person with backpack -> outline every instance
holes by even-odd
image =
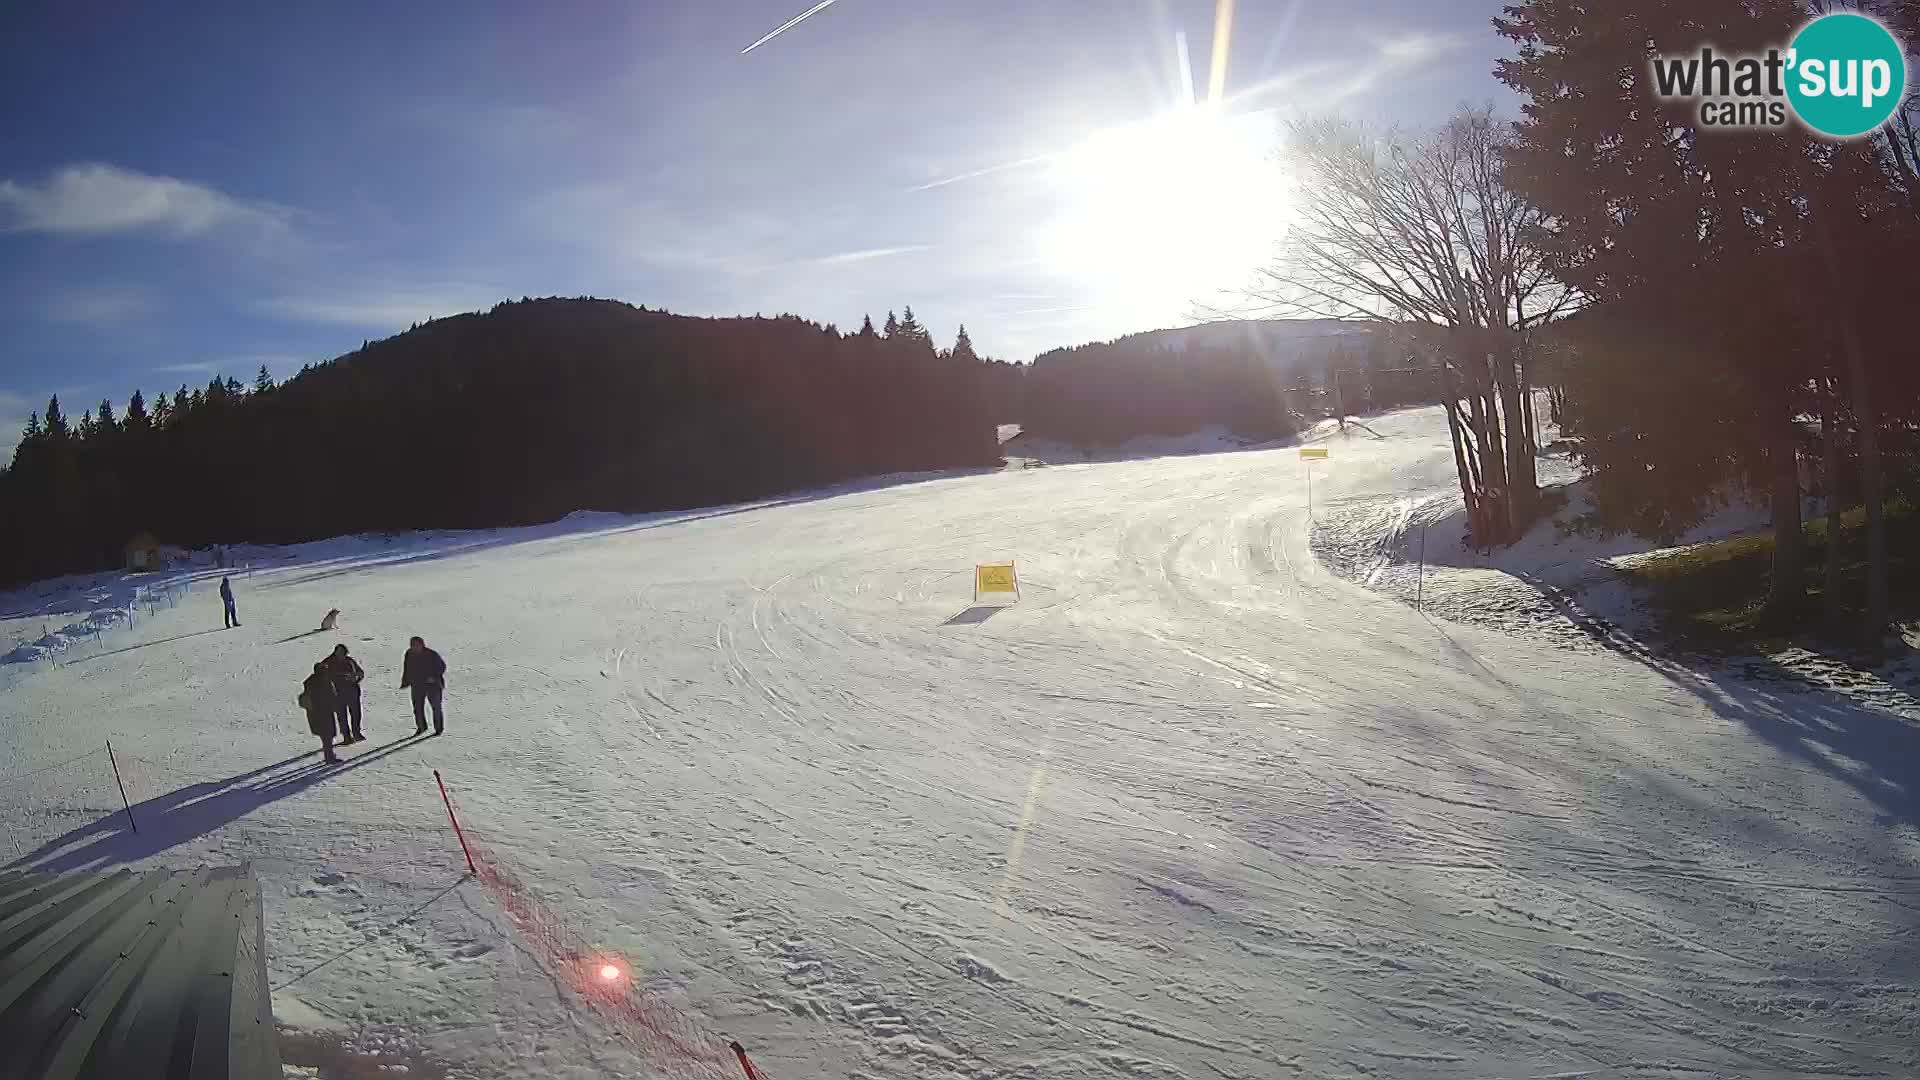
[[[240,622],[237,617],[234,595],[228,578],[224,574],[218,591],[223,603],[224,613],[224,628],[230,628],[239,626]]]
[[[351,657],[346,644],[338,644],[323,665],[333,681],[335,693],[335,713],[340,745],[346,745],[363,741],[361,684],[365,675],[363,668]]]
[[[427,647],[421,637],[415,636],[410,639],[409,647],[404,656],[401,688],[411,688],[413,710],[416,721],[416,736],[427,731],[424,704],[431,702],[434,721],[434,735],[441,735],[444,731],[442,700],[447,665],[437,652]]]
[[[323,662],[315,664],[313,673],[304,682],[297,703],[305,710],[311,731],[321,739],[324,761],[330,764],[340,763],[341,759],[333,752],[334,736],[336,729],[336,698],[333,679]]]

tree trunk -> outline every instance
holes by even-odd
[[[1867,579],[1866,630],[1876,640],[1884,632],[1889,620],[1887,548],[1884,515],[1882,470],[1878,444],[1878,420],[1858,337],[1850,317],[1843,315],[1840,321],[1848,355],[1849,380],[1857,430],[1860,481],[1866,521],[1868,568]]]
[[[1487,360],[1505,419],[1505,438],[1502,444],[1506,482],[1506,522],[1509,540],[1517,540],[1531,523],[1532,506],[1536,483],[1524,410],[1516,368],[1516,359],[1510,339],[1499,339],[1487,354]]]
[[[1526,354],[1523,354],[1519,369],[1521,399],[1525,421],[1527,449],[1530,461],[1537,459],[1539,452],[1539,435],[1535,403]],[[1534,482],[1537,487],[1537,463],[1533,475]]]
[[[1486,537],[1487,545],[1504,544],[1512,539],[1511,526],[1512,520],[1510,486],[1504,454],[1503,428],[1495,396],[1489,387],[1475,396],[1473,401],[1481,461],[1480,465],[1490,535]]]
[[[1829,628],[1838,631],[1842,626],[1841,582],[1844,552],[1840,532],[1842,455],[1840,441],[1840,421],[1841,405],[1838,387],[1830,386],[1822,398],[1823,485],[1825,489],[1826,537],[1823,584],[1823,617]]]
[[[1449,399],[1444,402],[1453,453],[1463,498],[1463,504],[1467,512],[1469,533],[1476,536],[1480,524],[1474,519],[1475,493],[1470,474],[1469,458],[1464,448],[1462,426],[1458,416],[1458,406],[1455,400]]]
[[[1476,512],[1476,495],[1478,480],[1472,469],[1472,454],[1468,445],[1464,422],[1460,414],[1460,396],[1452,375],[1452,367],[1443,359],[1438,369],[1440,396],[1447,415],[1450,437],[1470,534],[1477,538],[1480,527]]]
[[[1835,319],[1846,361],[1857,431],[1860,481],[1866,520],[1868,564],[1865,630],[1876,642],[1884,632],[1889,619],[1887,558],[1883,503],[1883,482],[1878,443],[1878,415],[1874,408],[1863,350],[1853,312],[1842,306]],[[1819,244],[1830,278],[1838,285],[1840,276],[1831,235],[1823,225],[1819,232]]]
[[[1772,423],[1773,430],[1768,452],[1771,477],[1771,507],[1774,537],[1770,594],[1767,606],[1768,619],[1777,627],[1789,627],[1805,598],[1802,570],[1803,542],[1795,432],[1790,413],[1783,411]]]

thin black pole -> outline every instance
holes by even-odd
[[[1421,608],[1424,580],[1424,555],[1426,543],[1427,523],[1423,520],[1420,547],[1419,572],[1416,588],[1416,611]]]
[[[111,745],[110,740],[106,740],[106,746],[118,788],[123,800],[123,805],[131,830],[137,833],[137,824],[131,812],[130,805]]]

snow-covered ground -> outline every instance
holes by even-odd
[[[1295,450],[1286,448],[973,475],[663,519],[585,519],[537,530],[311,547],[237,585],[244,627],[225,632],[210,588],[154,613],[96,658],[28,672],[0,695],[0,768],[19,779],[0,787],[0,820],[31,863],[62,868],[251,861],[264,881],[275,1008],[303,1065],[340,1041],[425,1076],[579,1078],[646,1074],[538,965],[459,861],[429,770],[440,769],[482,839],[575,928],[629,958],[646,983],[741,1039],[777,1078],[1914,1076],[1920,1062],[1920,731],[1893,713],[1787,684],[1686,671],[1438,619],[1325,571],[1309,553],[1304,470]],[[1436,412],[1408,412],[1335,439],[1313,478],[1316,512],[1354,496],[1444,490],[1453,468]],[[337,641],[369,668],[368,742],[335,771],[307,769],[315,748],[292,704],[301,675]],[[414,743],[397,676],[407,635],[422,634],[451,662],[448,736]],[[971,564],[1017,559],[1024,598],[1011,608],[971,610]],[[95,748],[111,735],[143,828],[127,833]],[[310,633],[330,607],[343,611],[338,634]]]
[[[1337,573],[1444,618],[1549,637],[1564,644],[1583,645],[1617,627],[1639,636],[1652,630],[1617,567],[1623,559],[1647,555],[1654,544],[1630,534],[1598,535],[1582,523],[1593,507],[1570,456],[1563,451],[1541,456],[1536,465],[1545,495],[1564,500],[1515,544],[1483,551],[1468,546],[1464,503],[1451,468],[1439,484],[1346,494],[1316,506],[1311,534],[1315,554]],[[1766,509],[1740,501],[1724,507],[1674,542],[1675,547],[1744,534],[1767,527]],[[1370,438],[1425,439],[1430,420],[1426,410],[1411,410],[1366,421]]]
[[[1345,493],[1317,503],[1309,536],[1315,556],[1334,573],[1448,621],[1505,630],[1566,648],[1647,654],[1646,642],[1660,637],[1657,615],[1646,606],[1644,595],[1622,571],[1638,561],[1674,553],[1692,545],[1768,529],[1771,518],[1766,506],[1733,497],[1666,547],[1630,534],[1599,535],[1586,523],[1592,509],[1587,485],[1564,449],[1544,455],[1537,463],[1543,490],[1558,505],[1515,544],[1482,551],[1467,546],[1464,504],[1451,468],[1443,478],[1410,476],[1389,490]],[[1906,629],[1907,647],[1879,660],[1814,653],[1796,646],[1767,655],[1725,660],[1723,664],[1762,679],[1797,679],[1920,716],[1920,625]],[[1349,437],[1421,441],[1432,437],[1433,411],[1410,410],[1371,419],[1348,433]],[[1805,513],[1824,513],[1825,508],[1810,498]]]
[[[1018,467],[1071,463],[1106,463],[1158,457],[1221,453],[1252,448],[1271,448],[1282,444],[1278,441],[1264,442],[1239,435],[1221,426],[1209,426],[1198,431],[1173,436],[1141,436],[1117,444],[1091,446],[1029,436],[1010,442],[1003,438],[1003,450],[1012,466]]]

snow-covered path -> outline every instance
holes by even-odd
[[[640,1076],[617,1042],[582,1018],[521,950],[483,892],[464,884],[428,769],[441,768],[479,833],[555,909],[750,1046],[777,1078],[821,1077],[1910,1075],[1920,1068],[1920,736],[1908,721],[1829,696],[1668,671],[1614,654],[1581,654],[1430,619],[1320,571],[1306,553],[1302,465],[1291,449],[1041,469],[947,479],[675,520],[488,535],[400,557],[305,563],[241,583],[242,629],[178,638],[219,622],[210,592],[140,624],[142,646],[31,676],[0,697],[0,772],[18,773],[85,752],[112,732],[140,814],[158,822],[130,836],[97,811],[54,820],[0,796],[0,815],[41,861],[65,867],[253,860],[267,887],[270,964],[282,1020],[377,1046],[400,1036],[459,1076]],[[1408,411],[1370,423],[1381,437],[1335,440],[1315,498],[1446,484],[1451,466],[1438,411]],[[369,742],[346,768],[323,776],[284,759],[313,745],[291,705],[300,675],[337,640],[369,668]],[[448,738],[383,747],[412,728],[397,682],[401,647],[420,633],[451,662]],[[972,563],[1017,558],[1025,599],[1006,610],[968,612]],[[329,606],[344,611],[340,634],[301,636]]]

